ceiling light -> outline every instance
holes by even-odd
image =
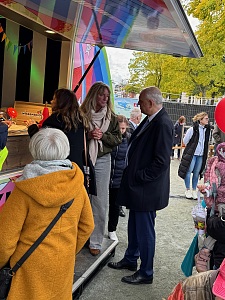
[[[51,30],[47,30],[44,32],[51,34],[55,34],[55,32]]]

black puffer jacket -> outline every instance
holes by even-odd
[[[195,122],[193,125],[193,134],[190,140],[186,146],[183,153],[180,165],[179,164],[178,175],[184,180],[188,171],[193,157],[198,144],[199,136],[199,122]],[[206,128],[205,137],[204,147],[203,160],[201,168],[200,173],[199,172],[200,180],[203,176],[203,173],[208,155],[209,138],[210,134],[210,126],[206,125],[205,128]]]
[[[220,266],[220,265],[225,257],[225,222],[222,221],[221,218],[214,215],[214,216],[209,217],[207,221],[207,233],[213,238],[217,240],[212,251],[213,252],[213,256],[214,264],[218,269]]]
[[[126,132],[122,136],[122,143],[113,148],[112,152],[111,153],[111,171],[110,184],[110,188],[119,188],[120,186],[121,181],[124,168],[125,168],[125,163],[126,153],[130,136],[130,133]]]

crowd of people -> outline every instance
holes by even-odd
[[[13,278],[8,299],[50,299],[54,293],[61,299],[72,299],[71,293],[75,255],[86,244],[92,256],[98,256],[101,252],[107,226],[109,239],[119,241],[116,232],[120,214],[124,216],[123,207],[129,209],[128,226],[128,245],[123,257],[117,262],[109,262],[108,267],[116,270],[125,269],[135,272],[131,275],[122,277],[120,281],[130,284],[152,284],[154,276],[154,262],[156,238],[155,229],[156,211],[163,209],[169,204],[170,178],[170,164],[174,157],[174,149],[177,148],[177,157],[180,161],[178,174],[184,181],[186,190],[184,195],[188,199],[197,199],[197,187],[209,197],[210,187],[198,185],[198,180],[202,178],[207,164],[210,130],[208,113],[200,112],[193,117],[193,126],[185,130],[186,118],[181,115],[174,125],[163,106],[162,92],[156,87],[145,88],[140,92],[138,106],[131,111],[129,121],[124,115],[116,115],[113,109],[110,87],[102,82],[97,82],[92,85],[80,107],[73,91],[63,88],[56,90],[51,101],[52,113],[43,123],[41,129],[34,120],[26,120],[30,139],[29,149],[34,160],[24,168],[23,175],[17,179],[14,190],[7,200],[0,215],[1,238],[0,243],[0,268],[9,262],[12,267],[34,242],[52,219],[61,206],[73,199],[72,205],[28,260],[18,271]],[[212,249],[206,249],[214,255],[208,255],[208,259],[214,259],[213,265],[217,272],[214,279],[222,273],[219,268],[225,256],[224,240],[217,228],[220,219],[220,226],[225,227],[225,209],[218,216],[217,212],[208,218],[209,233],[215,240]],[[225,135],[215,124],[213,136],[217,145],[216,153],[220,159],[215,176],[221,171],[217,186],[223,186],[223,178],[225,170],[221,165],[225,160],[225,142]],[[89,178],[95,184],[96,190],[92,191],[84,183],[86,172],[84,157],[85,150],[95,174]],[[5,148],[9,123],[0,122],[1,141],[0,152]],[[225,199],[225,189],[218,188],[219,199]],[[180,284],[179,289],[184,289],[185,284]],[[138,258],[141,262],[139,268],[137,262]],[[146,115],[142,122],[142,113]],[[59,281],[62,275],[65,281]],[[38,289],[39,295],[34,296]],[[206,204],[211,208],[206,198]]]

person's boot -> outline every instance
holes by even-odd
[[[119,208],[119,216],[121,217],[125,217],[126,215],[121,205]]]

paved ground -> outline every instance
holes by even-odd
[[[124,300],[128,299],[141,300],[160,300],[164,297],[166,298],[178,281],[185,278],[180,268],[181,263],[190,244],[194,236],[194,229],[191,214],[192,207],[197,204],[195,200],[188,200],[183,196],[185,190],[183,180],[177,176],[177,172],[179,161],[176,159],[171,162],[171,194],[169,206],[163,210],[157,212],[156,225],[156,248],[154,274],[154,281],[152,285],[141,285],[135,286],[126,284],[121,282],[121,278],[126,275],[131,275],[132,272],[125,270],[113,270],[105,266],[94,278],[85,289],[80,299],[83,300]],[[127,224],[127,217],[120,219],[118,229],[119,244],[116,249],[116,253],[112,260],[117,261],[122,258],[127,244],[127,236],[126,232]]]

